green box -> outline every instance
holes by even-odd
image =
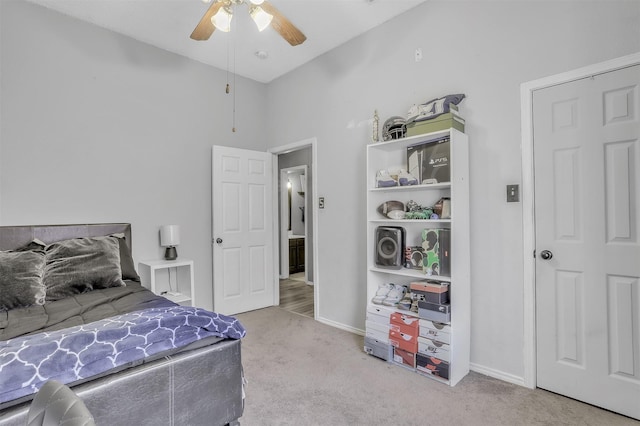
[[[405,137],[413,136],[445,130],[451,128],[464,132],[465,120],[461,117],[451,112],[440,115],[433,119],[407,124]]]

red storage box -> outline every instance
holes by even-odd
[[[417,337],[419,333],[419,318],[417,317],[400,313],[395,312],[390,315],[390,329],[399,332],[412,335]]]
[[[414,369],[416,364],[416,354],[408,351],[403,350],[399,348],[393,348],[393,361],[398,364],[409,368]]]
[[[409,352],[416,353],[418,348],[417,334],[415,335],[398,332],[399,331],[389,330],[389,343],[393,346],[404,350]]]

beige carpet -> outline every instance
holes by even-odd
[[[531,390],[472,372],[453,388],[367,355],[363,351],[363,337],[325,325],[308,318],[274,307],[242,314],[237,316],[247,329],[247,336],[242,343],[242,355],[245,374],[247,380],[245,412],[240,421],[243,426],[264,425],[586,425],[600,426],[636,425],[640,423],[598,408],[541,390]]]

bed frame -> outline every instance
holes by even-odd
[[[239,425],[239,418],[243,412],[243,383],[240,340],[223,340],[211,345],[188,348],[174,355],[168,356],[80,384],[70,384],[71,388],[84,402],[99,426],[138,425]],[[26,226],[16,226],[0,227],[0,250],[13,249],[24,245],[36,238],[48,244],[54,242],[71,238],[100,236],[124,232],[127,241],[131,246],[131,225],[126,223],[108,223],[103,224]],[[25,425],[31,401],[0,410],[0,425]]]

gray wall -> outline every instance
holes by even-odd
[[[211,144],[262,150],[316,137],[318,170],[313,170],[320,196],[326,197],[326,209],[318,211],[318,272],[319,318],[346,328],[363,329],[365,306],[365,144],[370,140],[372,111],[378,109],[382,122],[391,115],[404,115],[412,104],[458,91],[468,95],[461,105],[471,144],[472,266],[472,363],[516,383],[523,375],[522,204],[505,202],[505,185],[521,181],[520,124],[520,83],[640,51],[640,1],[569,2],[520,1],[516,2],[430,1],[345,44],[268,85],[238,79],[238,133],[232,135],[229,98],[224,96],[225,73],[33,5],[9,0],[0,2],[0,110],[0,217],[3,224],[132,221],[136,260],[161,256],[156,232],[160,224],[179,223],[184,228],[179,254],[196,260],[197,297],[211,303],[211,184]],[[418,46],[424,51],[424,60],[416,64],[412,54]],[[269,146],[263,145],[265,127]]]
[[[266,102],[266,85],[237,77],[236,121],[237,133],[232,133],[232,95],[225,95],[226,73],[27,2],[3,0],[1,26],[1,111],[0,215],[3,225],[22,224],[107,222],[124,221],[132,223],[135,260],[161,258],[163,251],[159,245],[158,228],[164,224],[181,224],[181,243],[178,249],[179,257],[195,259],[196,302],[203,307],[212,308],[211,186],[211,147],[215,144],[265,151],[264,135]]]
[[[523,321],[522,204],[506,202],[505,184],[521,183],[520,84],[536,79],[640,51],[640,1],[577,2],[429,1],[278,79],[268,86],[270,139],[275,146],[317,136],[317,196],[324,196],[326,208],[318,212],[318,262],[319,318],[357,329],[363,329],[366,304],[365,211],[365,145],[370,141],[371,119],[376,108],[382,121],[393,115],[405,115],[410,105],[448,94],[465,93],[468,97],[460,104],[470,138],[472,293],[472,363],[493,374],[518,383],[523,377]],[[414,62],[414,49],[423,48],[424,60]]]

